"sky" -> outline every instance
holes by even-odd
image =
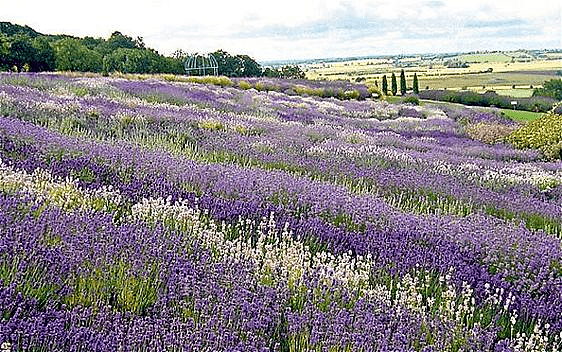
[[[116,30],[132,37],[142,36],[146,45],[168,56],[178,48],[190,53],[206,53],[221,49],[233,54],[246,54],[260,61],[425,53],[466,52],[470,51],[562,48],[562,0],[503,0],[499,1],[479,0],[357,0],[349,1],[327,0],[284,0],[275,2],[254,0],[137,0],[133,1],[101,0],[83,2],[75,0],[27,0],[24,6],[15,0],[2,4],[0,20],[29,26],[43,34],[69,34],[81,37],[88,36],[107,38]]]

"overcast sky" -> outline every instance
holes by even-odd
[[[359,0],[347,1],[325,0],[283,0],[274,2],[254,0],[231,0],[227,1],[205,0],[137,0],[133,1],[101,0],[84,2],[75,0],[28,0],[23,3],[12,1],[2,4],[0,20],[29,26],[44,34],[67,34],[107,38],[115,29],[133,37],[142,36],[147,45],[164,54],[169,54],[180,48],[188,52],[206,53],[220,48],[234,54],[247,54],[261,61],[396,54],[519,49],[562,48],[562,0],[504,0],[498,1],[476,0]]]

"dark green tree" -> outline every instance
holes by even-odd
[[[258,77],[262,75],[261,65],[259,64],[253,59],[247,55],[237,55],[236,57],[240,61],[241,71],[240,76],[247,77]]]
[[[18,68],[19,71],[26,70],[30,70],[37,60],[38,52],[31,44],[28,40],[17,40],[11,43],[9,54],[9,62],[10,66],[14,66]]]
[[[131,49],[127,48],[119,48],[110,54],[105,56],[103,62],[103,72],[111,72],[115,71],[127,73],[162,73],[166,72],[173,73],[183,73],[183,65],[179,65],[178,61],[171,58],[166,58],[158,54],[155,50],[149,49],[141,49],[135,48]]]
[[[302,70],[298,65],[286,65],[281,68],[280,77],[284,78],[293,79],[305,79],[306,77],[305,73]]]
[[[10,56],[9,54],[10,50],[10,42],[8,36],[2,33],[0,33],[0,70],[6,70],[10,68],[9,66]]]
[[[227,52],[221,49],[219,49],[211,54],[216,58],[218,66],[218,74],[230,77],[237,76],[239,75],[239,61]]]
[[[7,36],[22,35],[26,36],[30,38],[34,38],[42,35],[41,33],[37,32],[28,26],[22,26],[8,22],[0,22],[0,32],[6,34]]]
[[[107,42],[114,50],[120,48],[132,49],[137,47],[137,43],[136,42],[132,37],[124,35],[120,32],[118,31],[114,31],[111,35]]]
[[[214,52],[212,54],[217,61],[219,75],[223,75],[231,77],[239,77],[262,76],[262,71],[261,66],[252,58],[247,55],[239,55],[233,56],[227,52],[221,49]]]
[[[403,69],[402,68],[400,75],[400,91],[402,96],[404,96],[405,95],[407,90],[407,86],[406,82],[405,73]]]
[[[274,68],[266,67],[263,73],[263,76],[268,77],[275,78],[279,78],[281,75],[280,71],[278,69]]]
[[[40,36],[35,38],[32,42],[32,46],[36,49],[37,53],[36,60],[32,66],[32,71],[54,71],[56,68],[56,63],[55,52],[48,40],[45,36]]]
[[[397,83],[396,76],[393,72],[391,78],[391,90],[393,95],[395,96],[397,93]]]
[[[89,49],[94,50],[98,48],[98,46],[103,45],[105,41],[104,39],[100,38],[95,38],[88,36],[87,36],[82,39],[82,44],[86,46]]]
[[[103,57],[99,52],[88,49],[79,39],[71,38],[65,38],[59,40],[54,43],[55,56],[56,62],[56,69],[61,71],[101,72],[103,65]]]
[[[543,88],[535,88],[533,92],[533,96],[545,96],[550,97],[557,100],[562,100],[562,79],[552,79],[547,81],[543,84]]]
[[[413,93],[415,94],[419,94],[419,84],[418,80],[417,75],[418,74],[414,73],[413,84]]]
[[[384,95],[388,95],[388,84],[386,75],[383,75],[382,82],[382,91]]]

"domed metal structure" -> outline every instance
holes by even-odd
[[[188,58],[184,63],[184,67],[186,74],[191,75],[218,75],[218,63],[212,54],[200,55],[202,54],[194,54]]]

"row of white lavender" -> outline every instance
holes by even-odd
[[[329,287],[337,282],[347,288],[357,290],[370,299],[379,300],[391,307],[407,309],[410,313],[419,314],[424,319],[439,319],[458,327],[454,331],[462,339],[473,333],[465,326],[471,321],[474,325],[473,330],[479,327],[483,312],[477,312],[471,286],[465,283],[460,290],[451,284],[449,275],[441,275],[436,279],[444,289],[438,302],[431,298],[424,302],[421,295],[428,290],[428,281],[425,277],[428,273],[422,271],[414,272],[390,283],[390,286],[369,284],[369,274],[372,266],[377,266],[371,257],[353,256],[347,253],[336,255],[323,251],[312,253],[306,244],[291,235],[287,227],[279,235],[273,213],[258,224],[242,218],[234,225],[218,224],[204,212],[188,206],[186,202],[178,201],[172,204],[169,199],[154,199],[145,199],[131,208],[130,221],[142,220],[150,224],[161,222],[188,235],[197,237],[211,249],[217,261],[229,258],[242,261],[249,260],[255,264],[255,276],[263,283],[282,282],[297,292],[301,288],[303,276],[315,272]],[[111,211],[122,205],[122,198],[119,192],[108,188],[97,190],[84,190],[79,187],[76,180],[55,178],[48,171],[37,169],[31,174],[5,165],[0,161],[0,192],[21,192],[34,195],[38,199],[70,211],[74,209],[91,209]],[[518,333],[510,338],[510,344],[514,351],[560,351],[562,347],[562,334],[551,337],[548,324],[542,324],[539,320],[530,335]],[[504,294],[503,289],[494,289],[486,284],[488,294],[483,305],[489,305],[502,314],[509,314],[513,330],[518,314],[509,308],[512,300],[511,294]],[[231,226],[250,231],[257,230],[258,240],[253,243],[250,238],[239,237],[234,239],[227,239]]]

